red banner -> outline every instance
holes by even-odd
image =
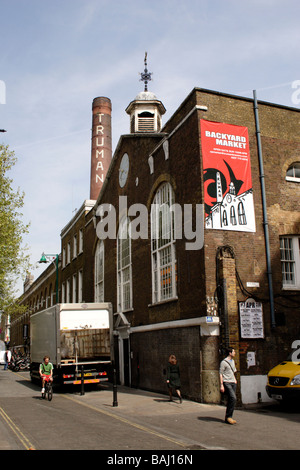
[[[201,135],[204,183],[204,196],[206,228],[255,232],[255,221],[250,160],[248,129],[245,127],[222,123],[201,120]]]

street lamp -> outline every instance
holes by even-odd
[[[7,132],[6,130],[2,129],[0,129],[0,132],[4,132],[2,133]]]
[[[57,254],[45,254],[43,251],[41,258],[39,262],[40,264],[45,263],[52,262],[55,264],[56,268],[56,302],[57,304],[59,300],[58,297],[58,265],[59,255]]]

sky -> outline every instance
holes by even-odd
[[[163,103],[167,110],[163,118],[165,124],[194,87],[198,87],[252,98],[255,89],[258,99],[287,106],[300,108],[300,26],[300,0],[150,0],[50,0],[0,0],[0,128],[8,132],[0,134],[0,141],[14,151],[18,161],[10,174],[14,188],[20,188],[25,194],[23,213],[24,224],[30,222],[30,231],[23,241],[28,247],[33,268],[32,273],[36,279],[47,266],[36,264],[43,252],[54,254],[61,252],[60,232],[89,196],[90,180],[92,102],[95,97],[105,96],[111,99],[113,152],[117,145],[120,135],[129,133],[129,117],[124,110],[143,88],[139,73],[143,72],[145,51],[148,55],[148,70],[154,74],[148,87]],[[18,279],[16,286],[19,296],[22,292],[24,279]]]

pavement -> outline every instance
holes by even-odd
[[[94,393],[87,393],[83,396],[78,395],[70,397],[85,406],[89,406],[107,413],[112,417],[124,420],[130,426],[136,427],[147,433],[156,435],[167,442],[175,445],[174,449],[181,449],[185,451],[210,450],[299,450],[298,440],[293,440],[290,436],[299,436],[300,413],[299,409],[284,412],[276,402],[258,403],[236,408],[233,418],[238,421],[236,425],[225,424],[225,405],[219,404],[205,404],[183,399],[182,405],[176,397],[171,403],[167,395],[121,386],[117,387],[117,406],[113,406],[114,400],[112,384],[102,385],[102,391]]]

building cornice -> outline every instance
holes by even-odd
[[[61,231],[61,238],[63,238],[69,231],[78,221],[82,216],[83,215],[89,212],[94,206],[96,202],[95,200],[85,200],[80,208],[76,213],[74,216],[68,223]]]

